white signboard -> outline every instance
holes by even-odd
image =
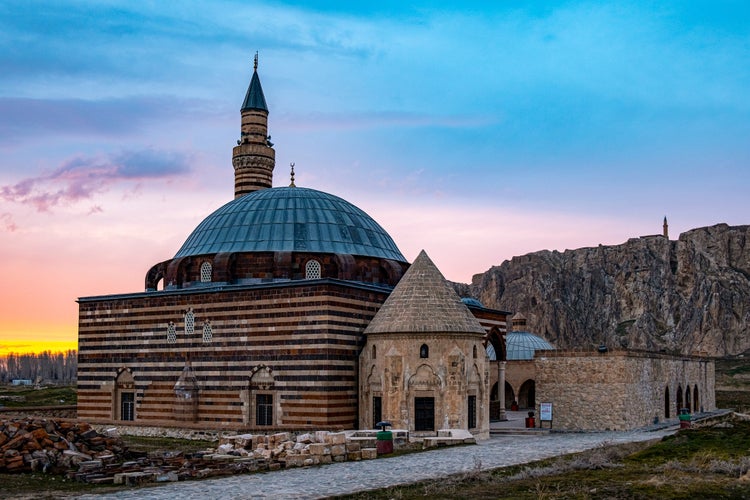
[[[552,421],[552,403],[540,403],[540,421]]]

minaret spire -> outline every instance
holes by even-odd
[[[253,62],[253,74],[241,110],[241,136],[233,150],[232,162],[235,172],[235,198],[258,190],[272,187],[273,171],[275,164],[275,151],[268,135],[268,109],[258,74],[258,55],[256,51]]]
[[[296,187],[294,179],[295,179],[295,174],[294,170],[295,164],[296,163],[292,162],[290,164],[291,171],[290,175],[291,179],[291,183],[290,183],[289,187]]]
[[[669,238],[668,231],[668,225],[667,218],[665,215],[663,223],[663,236],[668,239]]]

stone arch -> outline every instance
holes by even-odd
[[[173,389],[175,397],[175,403],[173,409],[173,413],[176,420],[183,421],[194,422],[198,420],[199,385],[196,377],[188,362],[185,366]]]
[[[115,378],[113,398],[113,419],[131,421],[136,419],[135,379],[130,368],[122,367],[117,372]]]
[[[518,398],[517,400],[520,408],[535,408],[535,381],[532,379],[526,379],[521,386],[518,393]]]
[[[425,363],[419,366],[408,380],[407,404],[410,426],[409,431],[420,432],[435,432],[441,423],[438,419],[436,412],[443,407],[442,391],[443,387],[442,381],[430,365]]]
[[[352,279],[356,269],[356,262],[353,256],[349,254],[336,254],[333,259],[335,263],[337,268],[337,272],[336,277],[339,279],[345,279],[347,280]]]
[[[495,356],[494,360],[501,361],[505,361],[507,356],[506,357],[506,352],[505,337],[503,333],[497,326],[493,326],[490,330],[487,335],[487,342],[492,346],[494,350]]]
[[[665,386],[664,397],[664,418],[669,420],[670,416],[670,409],[671,401],[670,397],[669,386]]]
[[[683,390],[681,385],[678,385],[676,397],[676,404],[678,415],[679,411],[683,408]]]
[[[252,369],[249,377],[248,386],[248,401],[249,411],[246,420],[252,425],[259,427],[275,426],[278,425],[280,418],[279,413],[280,403],[277,399],[277,392],[275,388],[275,377],[272,368],[266,365],[259,365]]]
[[[393,286],[395,286],[398,282],[402,276],[404,271],[401,265],[395,261],[388,259],[382,259],[380,269],[382,274],[381,281]]]
[[[177,288],[181,288],[185,282],[187,269],[191,259],[188,257],[183,257],[170,260],[166,268],[165,279],[165,289],[174,287]]]
[[[505,399],[504,403],[506,409],[512,409],[514,401],[517,407],[517,402],[515,392],[511,384],[506,381],[505,384]]]
[[[687,385],[686,389],[685,390],[685,406],[689,411],[692,407],[691,402],[691,392],[690,385]]]
[[[701,411],[700,410],[699,397],[699,392],[697,384],[694,386],[693,393],[693,413]]]
[[[167,266],[167,262],[162,262],[155,265],[147,272],[145,279],[145,291],[154,291],[158,290],[159,281],[163,281],[166,286],[166,281],[165,277]],[[162,289],[165,287],[163,285]]]
[[[233,252],[223,252],[215,255],[213,259],[213,282],[231,283],[236,279],[235,275],[236,259],[237,255]]]

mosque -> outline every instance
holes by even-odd
[[[173,257],[148,269],[143,292],[79,298],[78,417],[92,422],[244,429],[259,433],[278,430],[371,428],[383,419],[415,436],[434,435],[438,429],[467,429],[480,439],[489,435],[490,419],[503,419],[506,408],[537,408],[540,395],[556,402],[561,424],[580,428],[580,391],[587,390],[597,398],[587,400],[586,428],[629,428],[658,416],[676,415],[685,387],[697,405],[698,393],[708,407],[713,396],[713,365],[702,359],[663,361],[663,357],[630,353],[608,356],[559,352],[541,338],[525,331],[525,319],[518,313],[512,319],[512,332],[507,331],[508,312],[487,308],[472,298],[460,299],[424,251],[410,265],[386,231],[375,220],[354,205],[334,195],[295,185],[293,166],[288,187],[272,187],[275,153],[268,132],[268,108],[258,73],[256,56],[253,74],[241,108],[241,136],[233,149],[234,199],[203,219]],[[626,420],[599,419],[595,410],[635,397],[650,399],[643,412],[629,411]],[[615,359],[627,370],[641,370],[628,381],[601,379],[595,389],[580,373],[607,372]],[[647,358],[651,364],[642,370],[634,365]],[[669,389],[680,394],[680,402],[669,396]]]

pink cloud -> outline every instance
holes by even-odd
[[[14,232],[17,230],[17,226],[14,221],[10,213],[2,213],[0,216],[0,226],[7,232]]]
[[[55,207],[74,204],[80,201],[91,199],[96,195],[107,191],[114,185],[125,182],[138,182],[145,179],[166,178],[184,174],[190,170],[190,159],[182,153],[148,150],[123,152],[113,157],[77,157],[68,161],[50,173],[24,179],[13,185],[0,186],[0,198],[11,202],[34,206],[38,212],[49,212]],[[102,212],[101,207],[95,205],[89,213]]]

